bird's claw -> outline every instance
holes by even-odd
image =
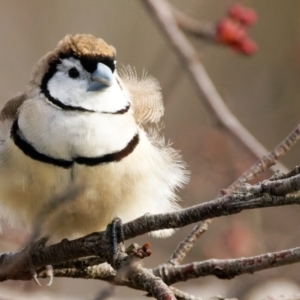
[[[30,275],[31,273],[32,278],[37,285],[41,287],[42,286],[37,277],[37,274],[35,268],[33,264],[32,257],[32,253],[34,250],[43,248],[48,240],[47,236],[46,238],[43,238],[35,242],[32,242],[27,248],[27,258],[30,270]],[[44,268],[46,268],[46,275],[50,278],[48,283],[47,286],[51,286],[53,282],[53,267],[50,265],[48,265]]]
[[[46,268],[46,274],[49,278],[49,282],[45,285],[47,286],[51,286],[52,285],[54,276],[53,271],[53,267],[51,265],[47,265]]]
[[[41,284],[37,278],[37,274],[32,261],[32,257],[31,254],[33,250],[37,247],[37,244],[35,243],[33,243],[28,246],[27,254],[27,258],[30,270],[30,273],[34,281],[37,285],[41,287]]]
[[[40,287],[41,287],[41,284],[37,278],[37,274],[34,270],[34,274],[32,274],[32,277],[35,283]]]
[[[110,262],[115,269],[115,264],[118,256],[118,252],[120,251],[124,252],[125,251],[124,242],[124,237],[122,220],[120,218],[116,218],[109,224],[108,228],[110,229],[108,233],[109,233],[111,242],[112,250],[112,255],[111,262]],[[120,243],[117,242],[120,241]]]

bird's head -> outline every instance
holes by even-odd
[[[116,60],[115,61],[116,52],[115,48],[109,45],[102,40],[91,35],[82,34],[78,34],[74,36],[68,35],[62,39],[54,50],[43,57],[35,66],[28,88],[28,93],[31,97],[42,96],[42,98],[60,109],[94,112],[115,113],[120,110],[125,109],[130,106],[130,100],[123,88],[115,70]]]

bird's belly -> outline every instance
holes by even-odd
[[[57,239],[62,238],[74,238],[95,231],[103,230],[115,217],[119,217],[125,222],[132,220],[146,213],[161,213],[176,210],[178,207],[174,201],[175,197],[172,187],[184,180],[180,167],[168,159],[165,153],[150,144],[145,135],[141,133],[140,142],[132,153],[120,161],[92,167],[75,164],[70,170],[37,161],[25,156],[13,143],[11,147],[11,160],[6,160],[6,164],[0,164],[1,169],[0,176],[0,215],[13,225],[18,224],[25,225],[30,228],[35,224],[38,216],[43,216],[39,225],[43,234],[53,236]],[[73,187],[79,187],[78,193],[69,197]],[[65,201],[59,200],[62,195],[67,196]]]
[[[36,161],[27,156],[10,141],[8,141],[9,155],[9,159],[0,160],[0,204],[1,208],[0,216],[4,218],[11,226],[25,226],[31,229],[38,215],[47,209],[48,204],[65,189],[70,185],[70,171],[62,168],[57,167]]]
[[[0,176],[0,216],[6,220],[10,225],[26,227],[31,231],[33,226],[39,226],[43,235],[55,236],[55,238],[72,238],[95,231],[103,230],[113,218],[125,216],[124,213],[120,213],[118,208],[131,192],[134,185],[126,174],[126,168],[122,167],[123,162],[113,163],[92,167],[74,164],[72,168],[66,169],[34,160],[24,155],[18,148],[11,144],[10,151],[12,159],[0,164],[1,169]]]

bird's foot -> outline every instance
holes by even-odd
[[[124,253],[125,252],[124,239],[123,227],[122,220],[119,218],[115,218],[107,227],[107,232],[109,236],[110,244],[112,250],[109,258],[108,261],[115,269],[116,265],[116,261],[118,257],[118,253],[120,252]]]
[[[26,248],[26,255],[30,271],[32,278],[38,286],[41,286],[41,284],[38,279],[37,276],[37,275],[32,259],[32,253],[37,250],[44,248],[48,240],[48,237],[43,237],[37,241],[30,243]],[[48,265],[44,268],[46,268],[46,273],[49,278],[50,278],[48,283],[47,286],[51,286],[53,282],[53,269],[51,265]]]

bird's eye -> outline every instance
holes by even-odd
[[[79,77],[79,75],[80,75],[78,70],[74,67],[70,69],[69,69],[68,73],[69,77],[74,79]]]

